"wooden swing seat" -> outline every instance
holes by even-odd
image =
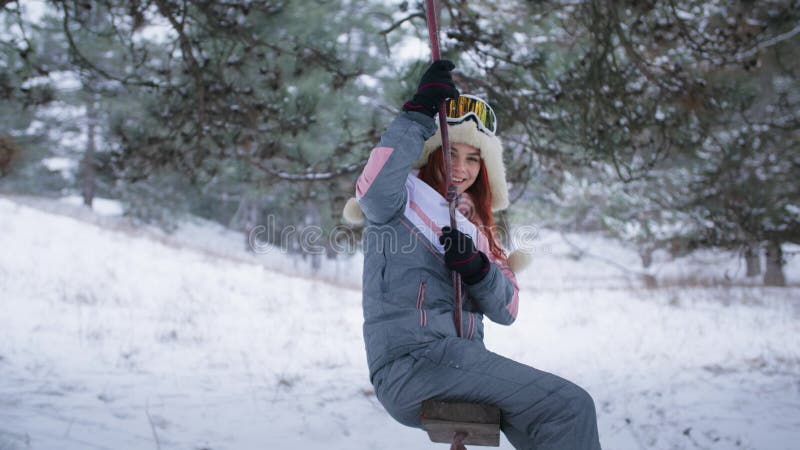
[[[483,404],[448,402],[427,400],[422,403],[421,419],[423,428],[427,431],[432,442],[439,443],[451,443],[454,448],[463,448],[464,444],[499,447],[501,412],[496,406]]]

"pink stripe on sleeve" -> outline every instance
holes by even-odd
[[[358,179],[356,183],[356,194],[359,198],[364,196],[382,168],[393,152],[393,149],[388,147],[378,147],[373,149],[367,163]]]

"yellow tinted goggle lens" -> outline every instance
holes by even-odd
[[[496,117],[493,111],[486,102],[478,98],[466,95],[463,95],[454,100],[450,99],[446,102],[448,119],[459,120],[471,116],[478,120],[479,128],[492,135],[496,132]]]

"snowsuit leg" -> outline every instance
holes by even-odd
[[[538,370],[486,350],[482,342],[449,337],[440,340],[389,363],[374,374],[373,381],[377,397],[395,419],[408,426],[421,428],[420,414],[421,402],[428,399],[494,404],[504,412],[501,428],[508,439],[516,449],[545,450],[600,450],[594,402],[588,393],[578,386],[555,375]]]

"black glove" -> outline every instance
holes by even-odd
[[[442,234],[439,238],[440,244],[444,245],[445,255],[445,263],[447,267],[460,273],[464,282],[470,285],[478,283],[488,274],[490,266],[490,262],[485,254],[477,250],[472,239],[458,230],[447,226],[442,229]]]
[[[412,99],[403,105],[403,111],[414,111],[421,112],[432,117],[437,114],[439,107],[446,99],[451,98],[455,99],[459,96],[459,92],[452,78],[451,71],[456,67],[450,60],[438,60],[433,62],[420,79],[417,92]]]

